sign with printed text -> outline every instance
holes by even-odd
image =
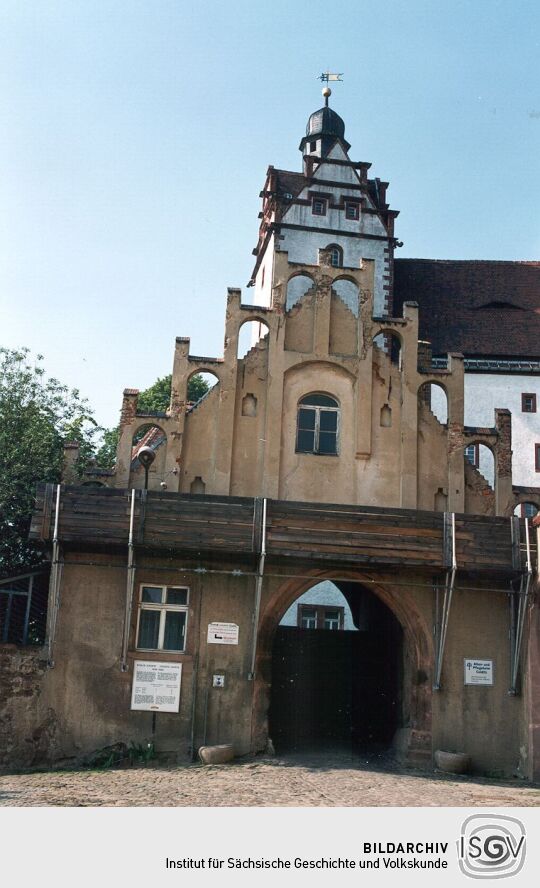
[[[178,663],[150,661],[135,661],[132,686],[131,709],[143,711],[166,712],[178,712],[179,708],[182,664]]]
[[[208,625],[207,642],[215,644],[227,644],[238,645],[239,641],[239,626],[233,623],[217,622],[213,622]]]
[[[464,681],[465,685],[493,685],[493,660],[482,660],[471,658],[464,658]]]

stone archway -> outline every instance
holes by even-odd
[[[334,580],[336,576],[345,581],[357,583],[369,588],[373,593],[395,616],[403,630],[404,657],[406,666],[403,678],[403,696],[408,720],[400,733],[401,750],[411,764],[429,764],[432,756],[432,691],[433,643],[427,622],[409,588],[392,584],[393,577],[339,569],[333,570],[305,572],[302,577],[287,579],[272,592],[264,604],[260,617],[252,716],[252,751],[262,751],[268,742],[268,716],[272,676],[272,648],[274,636],[282,616],[290,605],[315,583],[325,579]]]

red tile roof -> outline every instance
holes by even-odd
[[[404,301],[416,301],[419,305],[419,338],[431,341],[434,355],[460,351],[467,356],[518,357],[540,357],[540,262],[523,262],[413,259],[395,259],[393,315],[401,316]]]

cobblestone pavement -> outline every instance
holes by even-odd
[[[321,807],[344,806],[535,806],[540,805],[540,788],[515,781],[492,780],[469,777],[453,777],[431,772],[420,772],[388,765],[384,767],[346,754],[313,755],[246,758],[227,765],[205,767],[198,764],[184,766],[154,767],[92,771],[51,772],[0,776],[0,806],[300,806]]]

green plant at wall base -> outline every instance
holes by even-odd
[[[86,766],[93,770],[106,770],[119,765],[128,764],[131,766],[138,764],[146,764],[155,758],[155,750],[153,742],[137,743],[130,741],[129,745],[121,741],[99,750],[92,754],[86,761]]]

